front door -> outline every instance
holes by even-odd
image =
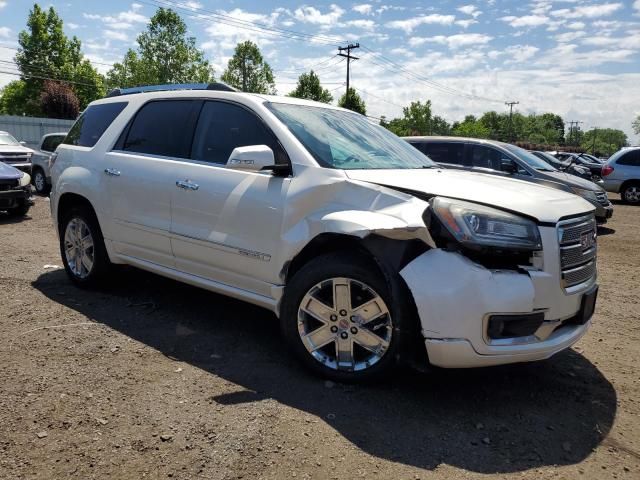
[[[223,101],[206,101],[202,109],[192,145],[191,160],[182,164],[174,181],[176,185],[172,191],[172,219],[171,223],[172,245],[177,268],[182,271],[268,296],[271,285],[279,283],[276,255],[279,248],[286,197],[291,179],[275,176],[270,172],[250,172],[228,169],[225,164],[234,148],[252,145],[266,145],[272,148],[277,162],[287,162],[286,155],[274,135],[253,112],[240,105]]]

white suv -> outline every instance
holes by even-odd
[[[51,210],[59,234],[62,259],[70,279],[81,287],[106,280],[113,264],[127,264],[265,307],[279,316],[285,340],[304,364],[328,378],[347,381],[374,378],[390,370],[399,360],[420,358],[440,367],[474,367],[545,359],[575,343],[588,329],[596,300],[596,228],[593,205],[578,197],[555,189],[489,175],[442,169],[407,143],[361,115],[346,110],[299,99],[232,92],[216,85],[201,89],[163,90],[141,93],[124,91],[92,103],[77,121],[52,160]]]

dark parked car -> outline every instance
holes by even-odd
[[[25,215],[33,204],[32,193],[32,189],[30,183],[30,176],[26,173],[19,170],[9,165],[0,162],[0,211],[6,211],[9,215],[21,216]]]
[[[587,180],[591,180],[592,176],[591,172],[588,168],[568,162],[564,162],[547,152],[539,151],[532,151],[530,152],[556,169],[579,177]]]
[[[505,176],[540,184],[576,194],[594,205],[596,220],[600,223],[604,223],[613,215],[613,207],[604,189],[590,181],[559,171],[528,151],[513,145],[490,140],[456,137],[405,137],[405,140],[437,163],[445,167],[495,175]]]
[[[578,153],[558,152],[555,156],[561,161],[579,165],[589,169],[591,173],[593,182],[601,180],[601,170],[603,164],[598,161],[591,158],[585,154]]]

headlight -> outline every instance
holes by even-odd
[[[593,202],[597,202],[598,200],[595,191],[580,188],[576,187],[572,187],[571,189],[573,193],[589,201]]]
[[[29,174],[25,173],[24,173],[22,177],[19,180],[19,186],[24,187],[29,185],[31,181],[31,178]]]
[[[500,248],[532,251],[542,249],[538,227],[533,221],[496,209],[473,203],[439,197],[435,197],[430,202],[433,211],[445,227],[458,242],[470,247],[495,247]]]

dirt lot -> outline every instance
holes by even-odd
[[[0,479],[110,478],[115,479],[166,478],[394,478],[536,478],[640,478],[640,382],[638,373],[640,304],[640,209],[617,204],[614,219],[600,233],[600,297],[593,328],[576,347],[542,363],[468,371],[403,372],[387,383],[373,386],[343,386],[312,377],[284,352],[275,318],[266,311],[129,268],[109,291],[85,292],[71,286],[62,270],[50,267],[61,264],[45,198],[39,198],[29,218],[16,223],[0,215],[0,366]]]

